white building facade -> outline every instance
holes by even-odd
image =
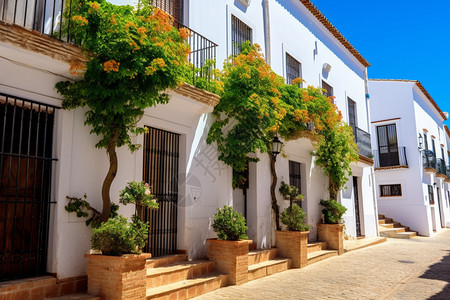
[[[424,236],[429,236],[447,226],[449,216],[447,172],[448,158],[448,136],[442,123],[448,116],[440,109],[419,81],[405,80],[369,80],[371,98],[372,144],[374,150],[378,208],[380,213],[399,222]]]
[[[75,79],[68,73],[71,61],[85,59],[78,47],[45,35],[50,33],[47,29],[31,27],[29,20],[20,21],[21,14],[7,11],[11,19],[0,20],[0,97],[3,139],[1,154],[2,165],[0,215],[5,215],[0,230],[6,242],[0,245],[11,260],[4,261],[0,281],[54,272],[60,278],[68,278],[85,274],[86,264],[83,255],[90,250],[90,229],[85,226],[84,220],[66,212],[67,196],[82,197],[86,192],[88,201],[96,208],[101,208],[101,186],[109,165],[105,151],[94,147],[98,138],[89,133],[90,128],[83,125],[85,110],[66,111],[61,109],[61,99],[54,87],[59,80]],[[202,43],[191,44],[193,52],[209,58],[216,58],[219,68],[226,57],[239,51],[237,45],[246,39],[261,45],[274,71],[290,80],[301,76],[307,85],[320,86],[333,96],[346,121],[353,126],[360,149],[360,160],[352,165],[353,175],[338,200],[349,209],[345,215],[346,233],[349,238],[377,236],[377,219],[373,169],[370,151],[370,118],[368,114],[366,61],[322,15],[309,1],[268,0],[261,3],[254,1],[214,1],[206,0],[172,1],[155,1],[161,8],[178,7],[169,11],[178,20],[191,28],[191,34]],[[207,250],[206,238],[216,237],[210,225],[216,209],[231,204],[246,216],[249,229],[248,234],[261,249],[276,246],[270,201],[270,167],[267,155],[256,154],[261,162],[249,164],[249,187],[232,191],[232,170],[218,160],[216,145],[206,145],[206,138],[213,119],[211,112],[219,100],[217,96],[186,84],[171,93],[171,103],[147,109],[139,125],[149,127],[149,133],[134,138],[135,142],[144,146],[133,155],[125,148],[118,150],[119,169],[111,190],[111,198],[118,204],[118,192],[131,180],[148,181],[153,187],[162,207],[150,219],[151,233],[149,244],[150,250],[155,256],[174,253],[178,250],[185,250],[190,258],[205,257]],[[312,142],[307,137],[284,144],[285,157],[278,156],[276,167],[279,179],[298,186],[305,197],[303,207],[307,214],[307,221],[311,226],[310,241],[317,240],[316,224],[321,221],[320,199],[328,199],[327,178],[314,162]],[[120,214],[131,216],[135,207],[120,207]],[[39,249],[37,258],[27,261],[25,256],[32,257],[30,247]],[[289,204],[277,193],[282,210]],[[24,30],[21,26],[39,31],[45,34]],[[17,253],[27,253],[21,258],[12,258]],[[180,4],[176,6],[165,5],[165,2]],[[53,20],[47,17],[45,24]]]

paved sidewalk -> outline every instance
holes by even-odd
[[[410,240],[390,239],[385,243],[347,253],[341,256],[336,256],[301,269],[293,269],[244,284],[240,286],[232,286],[220,289],[196,298],[197,300],[206,299],[327,299],[450,299],[450,230],[446,230],[432,237],[418,237]]]

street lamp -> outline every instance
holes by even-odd
[[[272,151],[271,151],[273,156],[275,157],[281,152],[281,148],[283,144],[279,139],[278,136],[274,136],[272,142]]]
[[[419,151],[423,150],[423,137],[420,132],[418,137],[419,145]]]

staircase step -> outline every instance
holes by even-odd
[[[394,224],[392,223],[387,224],[389,223],[387,223],[383,223],[385,224],[378,224],[381,226],[385,228],[394,228]]]
[[[308,253],[307,256],[308,260],[307,265],[309,265],[328,258],[334,256],[338,255],[338,251],[336,250],[320,250],[322,251],[311,252],[313,253]]]
[[[399,238],[410,239],[416,236],[417,236],[417,232],[413,232],[410,231],[406,232],[397,233],[396,237]]]
[[[327,242],[317,242],[313,243],[308,243],[307,247],[308,251],[307,253],[312,253],[317,251],[326,250],[328,246]]]
[[[270,248],[272,249],[268,249],[254,250],[249,252],[248,255],[248,265],[252,265],[264,262],[273,259],[277,258],[279,255],[279,249],[277,248]]]
[[[178,282],[162,286],[147,289],[146,299],[177,299],[179,300],[192,298],[212,291],[227,285],[228,279],[228,275],[214,274],[210,274],[207,276],[203,276],[185,280]]]
[[[186,261],[164,266],[153,268],[147,268],[147,277],[146,281],[147,285],[147,288],[157,287],[158,286],[170,284],[187,279],[205,275],[205,274],[215,272],[215,263],[211,261],[206,261],[198,260],[196,261]]]
[[[275,259],[248,266],[248,279],[249,281],[274,274],[280,272],[285,271],[289,269],[291,265],[291,259],[281,258],[277,258]]]
[[[385,219],[385,215],[381,214],[378,214],[378,219]]]
[[[71,294],[63,296],[61,296],[53,298],[45,298],[43,299],[56,300],[102,300],[102,298],[98,296],[93,296],[89,294],[85,293],[74,293],[76,294]]]
[[[180,262],[186,261],[187,259],[187,255],[185,254],[174,254],[176,255],[171,255],[154,258],[147,259],[146,264],[146,268],[152,268],[159,267]]]

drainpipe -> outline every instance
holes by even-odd
[[[271,63],[271,52],[270,33],[270,28],[269,9],[269,0],[264,0],[264,21],[265,41],[265,52],[266,62],[270,67]]]
[[[375,179],[375,175],[372,167],[371,169],[370,177],[372,184],[373,201],[374,209],[374,214],[376,229],[376,233],[378,237],[379,235],[378,214],[378,210],[375,186],[376,184]],[[366,105],[367,127],[368,131],[371,135],[370,119],[370,115],[369,100],[370,98],[368,82],[368,76],[367,67],[365,67],[364,71],[365,93]]]

